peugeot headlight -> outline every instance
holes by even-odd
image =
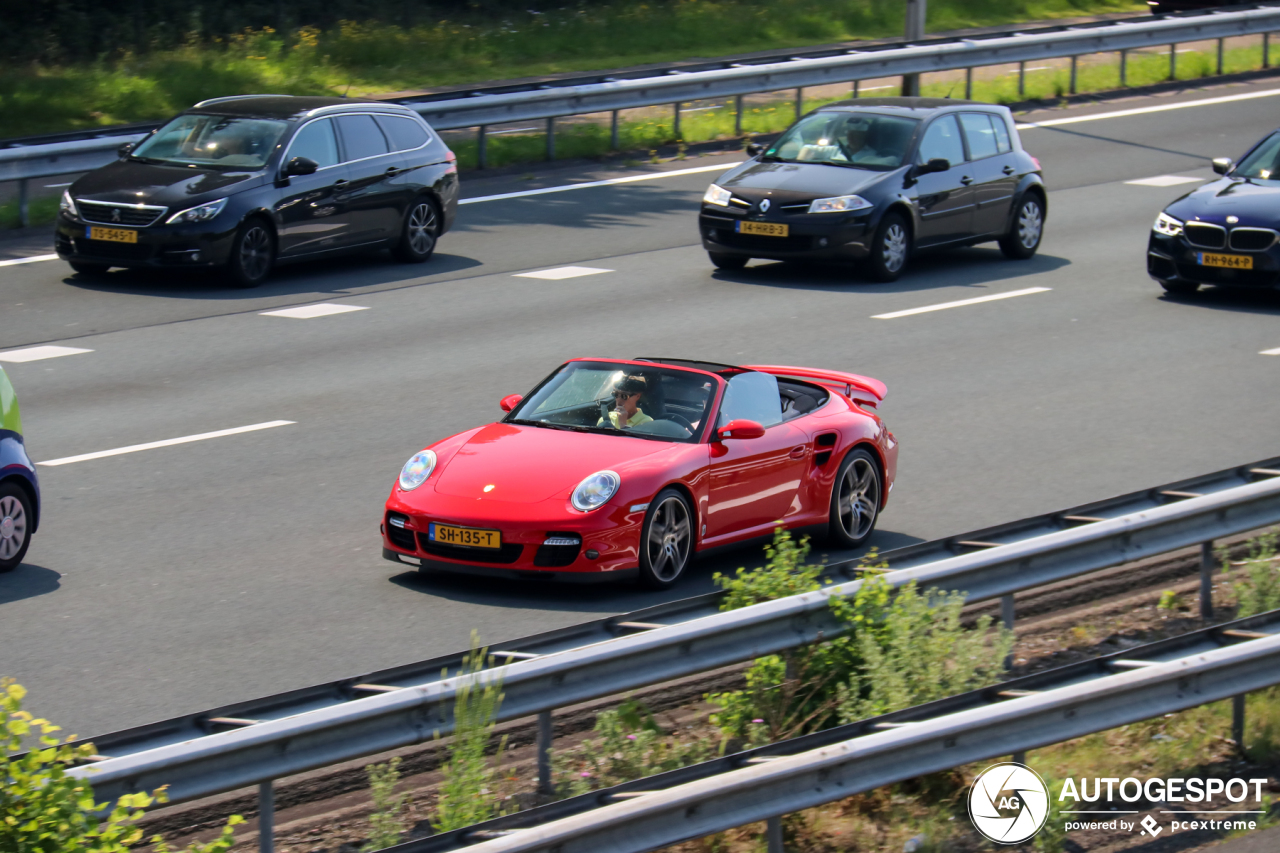
[[[874,206],[862,197],[854,195],[817,199],[812,202],[807,212],[812,213],[845,212],[850,212],[868,209]]]
[[[79,218],[79,214],[73,199],[68,190],[64,190],[60,203],[60,212],[70,217]]]
[[[584,512],[593,510],[607,503],[616,493],[620,485],[620,475],[610,470],[604,470],[595,473],[584,479],[574,490],[571,497],[571,503],[575,509]]]
[[[727,207],[732,196],[731,192],[715,184],[711,184],[704,195],[703,202],[709,204],[725,207]]]
[[[186,209],[175,214],[167,220],[167,224],[175,224],[204,222],[212,219],[219,214],[226,205],[227,199],[223,198],[209,203]]]
[[[411,491],[423,483],[431,474],[436,464],[437,458],[435,453],[430,450],[423,450],[409,459],[404,466],[399,476],[399,485],[402,491]]]
[[[1178,236],[1182,234],[1183,226],[1183,222],[1162,212],[1157,217],[1153,226],[1153,230],[1159,233],[1169,236]]]

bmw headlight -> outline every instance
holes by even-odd
[[[404,466],[399,476],[399,485],[402,491],[410,491],[421,485],[431,474],[436,464],[437,458],[434,452],[430,450],[423,450],[409,459]]]
[[[703,202],[709,204],[720,206],[727,207],[732,196],[731,192],[712,183],[704,195]]]
[[[1153,226],[1153,230],[1167,236],[1178,236],[1182,234],[1183,226],[1183,222],[1162,212],[1157,217]]]
[[[873,205],[862,197],[854,195],[815,199],[811,204],[807,212],[812,213],[845,212],[851,212],[870,209]]]
[[[79,218],[79,214],[73,199],[68,190],[64,190],[60,203],[60,212],[68,216],[75,218]]]
[[[175,214],[167,220],[167,224],[175,224],[204,222],[212,219],[219,214],[226,205],[227,199],[223,198],[209,203],[186,209]]]
[[[575,509],[584,512],[593,510],[607,503],[616,493],[620,485],[620,475],[610,470],[604,470],[595,473],[584,479],[574,490],[571,497],[571,503]]]

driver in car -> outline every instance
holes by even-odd
[[[626,375],[616,382],[613,391],[616,406],[608,414],[608,424],[616,428],[631,428],[653,421],[653,418],[645,414],[639,407],[639,400],[647,388],[646,378],[638,375]],[[606,426],[605,420],[602,416],[596,426]]]

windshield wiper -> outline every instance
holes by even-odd
[[[578,428],[571,425],[527,419],[512,419],[509,423],[534,426],[562,430],[574,430]]]

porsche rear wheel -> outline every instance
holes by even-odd
[[[674,585],[689,563],[692,551],[693,533],[693,514],[686,498],[677,489],[665,489],[651,502],[641,532],[639,576],[642,585],[655,589],[665,589]]]
[[[853,548],[863,545],[874,531],[881,502],[883,485],[879,467],[869,450],[857,448],[846,455],[838,470],[831,496],[829,524],[829,540],[834,547]]]

